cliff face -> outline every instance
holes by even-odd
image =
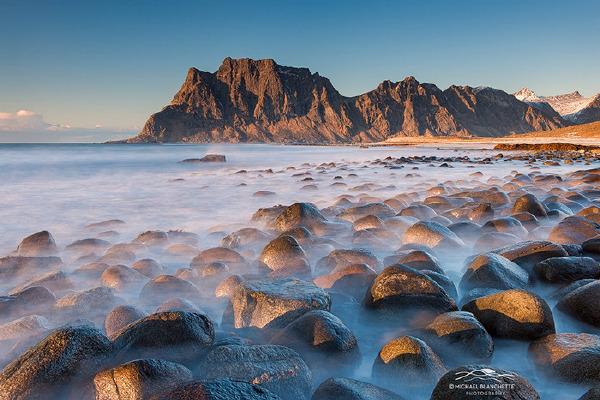
[[[577,124],[582,124],[600,121],[600,93],[590,100],[588,104],[577,112],[568,117]]]
[[[498,136],[511,133],[562,127],[566,122],[554,111],[537,109],[500,90],[453,86],[443,92],[433,84],[420,83],[411,76],[397,83],[385,81],[374,90],[355,97],[343,97],[327,79],[307,69],[281,66],[270,60],[232,59],[227,57],[217,72],[210,73],[191,68],[182,86],[169,105],[151,116],[138,136],[131,138],[128,142],[229,142],[342,143],[379,141],[396,136],[458,136]]]

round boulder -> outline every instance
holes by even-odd
[[[21,241],[16,250],[16,254],[20,256],[34,257],[43,256],[50,256],[57,253],[57,247],[53,237],[48,231],[41,231],[28,236]]]
[[[267,244],[260,254],[259,261],[267,267],[276,276],[305,276],[310,275],[311,270],[307,258],[306,254],[303,249],[292,236],[284,235],[273,240]]]
[[[104,324],[106,335],[111,338],[125,327],[131,323],[146,316],[145,313],[133,306],[127,305],[121,305],[116,307],[107,314]]]
[[[503,290],[510,289],[521,289],[527,286],[529,279],[528,273],[518,265],[499,255],[494,253],[487,253],[476,256],[469,261],[466,270],[461,279],[459,286],[463,293],[475,288],[491,288]]]
[[[464,242],[450,230],[444,226],[438,223],[430,221],[421,221],[411,226],[405,233],[402,239],[402,244],[418,244],[427,246],[433,249],[450,250],[457,250],[465,247]]]

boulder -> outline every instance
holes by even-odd
[[[402,400],[402,397],[388,390],[369,383],[364,382],[348,378],[330,378],[321,383],[312,396],[312,400],[398,400]]]
[[[411,226],[405,233],[402,239],[402,244],[418,244],[427,246],[433,249],[448,250],[453,250],[460,249],[465,247],[464,242],[450,230],[444,226],[438,223],[430,221],[421,221]]]
[[[310,276],[311,270],[306,254],[303,249],[292,236],[283,235],[269,242],[262,251],[259,257],[259,261],[276,276]]]
[[[383,346],[374,362],[372,370],[372,376],[375,382],[380,383],[383,387],[398,388],[402,388],[408,386],[419,387],[426,386],[433,386],[437,381],[446,371],[442,361],[428,345],[423,341],[417,338],[410,336],[401,336],[390,341]]]
[[[592,221],[584,217],[576,216],[570,216],[565,218],[552,229],[549,235],[548,240],[561,244],[569,244],[573,243],[580,244],[584,242],[600,235],[600,224]]]
[[[483,365],[470,365],[468,366],[462,366],[449,371],[440,379],[435,387],[431,396],[431,400],[462,400],[466,399],[475,400],[487,400],[491,399],[506,400],[540,400],[540,396],[529,382],[519,375],[513,372]],[[481,391],[481,395],[473,389],[482,387],[485,388],[498,388],[498,394],[490,397],[490,393],[496,393],[496,390],[489,389]]]
[[[341,249],[333,251],[318,261],[315,268],[317,274],[327,274],[335,270],[339,270],[354,264],[365,264],[374,270],[378,269],[380,265],[378,258],[369,249]]]
[[[97,373],[94,378],[94,383],[96,394],[96,400],[143,400],[170,390],[193,379],[191,371],[182,365],[164,360],[154,359],[138,359]]]
[[[348,208],[339,214],[338,213],[338,218],[353,223],[357,220],[364,217],[369,215],[373,215],[385,220],[396,215],[396,211],[385,203],[378,202],[376,203],[371,203],[354,207]]]
[[[0,396],[5,399],[18,400],[25,400],[63,398],[68,396],[70,390],[75,390],[98,371],[107,361],[113,350],[113,345],[100,331],[88,326],[60,328],[54,331],[39,343],[32,347],[4,368],[0,373]]]
[[[151,279],[159,275],[164,274],[164,270],[162,266],[156,261],[152,259],[142,259],[137,261],[132,264],[132,268],[142,274]]]
[[[88,238],[75,241],[65,247],[65,251],[78,254],[100,254],[102,253],[111,246],[111,243],[107,241],[102,239],[92,238]]]
[[[420,204],[413,204],[401,210],[398,214],[400,216],[409,216],[414,217],[420,220],[429,220],[437,215],[436,211],[430,207],[426,205]]]
[[[35,257],[10,256],[0,258],[0,278],[4,282],[9,282],[18,279],[22,282],[23,279],[29,279],[36,276],[41,273],[45,273],[54,270],[62,265],[62,260],[58,257],[51,256],[47,257]]]
[[[548,304],[540,297],[533,293],[518,289],[503,291],[478,298],[464,305],[461,309],[472,313],[482,324],[492,336],[517,340],[533,340],[555,332],[553,316]]]
[[[149,247],[158,246],[163,246],[167,244],[168,240],[168,233],[161,231],[145,231],[137,236],[134,240],[134,243],[141,244]]]
[[[346,294],[358,299],[362,299],[367,289],[375,278],[377,274],[373,269],[366,264],[351,264],[351,265],[335,269],[329,274],[316,277],[313,281],[317,286],[326,289],[331,289],[332,292],[338,292]]]
[[[117,350],[117,360],[125,361],[137,358],[156,358],[186,364],[195,362],[213,343],[215,334],[212,321],[203,314],[177,311],[153,313],[133,322],[114,335],[113,341]]]
[[[579,257],[570,256],[566,257],[559,257],[549,258],[535,265],[534,270],[538,278],[544,281],[552,283],[568,283],[583,279],[596,279],[600,278],[600,263],[592,258],[588,257]]]
[[[594,279],[594,281],[579,287],[567,293],[561,298],[556,305],[557,309],[579,320],[599,328],[600,326],[600,281]]]
[[[568,256],[567,252],[561,245],[548,241],[541,241],[534,240],[530,241],[525,241],[494,250],[493,252],[498,254],[517,264],[529,272],[531,271],[535,264],[551,257],[561,257]]]
[[[16,250],[16,255],[20,256],[29,257],[52,256],[56,254],[58,250],[53,237],[48,231],[41,231],[28,236],[21,241]]]
[[[345,363],[351,364],[352,361],[357,361],[358,351],[357,339],[353,334],[339,318],[327,311],[321,310],[311,310],[290,323],[272,338],[271,343],[290,347],[305,356],[310,366],[323,368],[322,363],[330,364],[334,368],[338,368]]]
[[[537,217],[547,217],[547,211],[544,205],[539,201],[535,195],[528,193],[518,198],[515,202],[512,209],[512,213],[515,214],[523,212],[528,212]]]
[[[521,223],[518,219],[511,217],[502,217],[487,221],[482,227],[483,231],[499,232],[508,233],[512,234],[518,237],[527,237],[528,232]]]
[[[151,400],[250,400],[281,400],[281,398],[268,390],[258,385],[227,379],[221,379],[206,382],[196,381],[181,385],[174,389],[153,397]]]
[[[276,218],[273,223],[273,227],[279,232],[283,232],[296,227],[302,226],[316,233],[320,232],[327,223],[327,220],[314,204],[308,203],[294,203],[283,210]]]
[[[25,289],[35,286],[41,286],[47,289],[52,292],[59,292],[64,291],[70,289],[73,285],[71,281],[63,271],[55,271],[46,273],[31,279],[24,283],[11,290],[8,294],[12,294],[23,291]]]
[[[14,319],[23,316],[34,313],[43,314],[50,311],[56,300],[55,296],[45,287],[37,286],[33,286],[7,296],[0,296],[0,320]]]
[[[46,332],[50,329],[48,320],[44,317],[37,315],[29,315],[11,321],[4,324],[0,325],[0,344],[4,341],[20,340],[28,337],[42,334]]]
[[[439,315],[424,328],[419,332],[422,337],[447,364],[460,365],[464,363],[479,362],[488,362],[491,358],[493,353],[494,347],[492,338],[482,325],[471,313],[463,311],[453,311]]]
[[[557,377],[564,381],[581,384],[600,384],[600,336],[583,333],[559,333],[548,335],[533,342],[529,346],[529,356],[536,367],[552,377]]]
[[[223,318],[223,323],[232,325],[236,328],[253,327],[262,328],[266,327],[277,328],[282,328],[286,326],[292,321],[311,310],[329,310],[331,305],[330,296],[324,291],[311,283],[292,278],[270,280],[250,280],[240,282],[235,289]]]
[[[87,290],[68,294],[57,300],[55,305],[55,309],[64,320],[68,320],[80,318],[88,318],[93,321],[101,323],[104,321],[106,313],[122,301],[114,295],[113,289],[103,287],[99,287]]]
[[[240,270],[246,269],[247,263],[243,256],[234,250],[223,247],[217,247],[202,251],[197,256],[193,258],[190,264],[192,268],[212,263],[213,262],[221,262],[233,269]]]
[[[140,301],[144,304],[150,307],[156,307],[165,301],[175,297],[180,297],[195,302],[200,300],[201,294],[198,288],[193,284],[185,280],[176,277],[172,275],[159,275],[145,284],[141,290],[140,295]]]
[[[105,269],[101,275],[101,279],[102,285],[113,289],[117,291],[136,291],[141,287],[148,278],[144,275],[137,271],[124,265],[114,265]]]
[[[284,400],[301,400],[310,398],[312,379],[310,370],[300,356],[293,350],[283,346],[271,345],[222,345],[214,348],[203,360],[197,369],[198,375],[205,380],[221,379],[226,378],[256,384],[274,393]]]
[[[491,288],[503,290],[510,289],[521,289],[526,287],[529,280],[529,276],[527,272],[517,264],[510,261],[504,257],[494,253],[484,253],[468,260],[467,268],[461,279],[459,286],[463,293],[475,288]]]
[[[270,239],[271,236],[258,229],[254,228],[243,228],[224,237],[221,241],[221,246],[233,249],[240,248],[256,248],[264,246]]]
[[[106,334],[109,338],[113,338],[118,333],[125,327],[131,323],[146,316],[144,312],[131,305],[121,305],[116,307],[108,313],[104,322],[104,326]]]
[[[201,313],[201,310],[193,304],[187,300],[180,298],[173,298],[166,301],[159,305],[155,312],[180,311],[192,312]]]
[[[424,309],[436,312],[443,312],[456,310],[456,306],[453,300],[439,284],[429,277],[421,272],[407,266],[395,265],[386,268],[377,276],[368,290],[364,301],[367,308],[383,311],[387,314],[397,314],[398,310]]]

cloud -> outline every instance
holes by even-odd
[[[48,129],[53,126],[44,122],[42,115],[28,110],[20,110],[14,113],[10,113],[0,112],[0,131],[16,131],[31,130]]]
[[[42,115],[29,110],[22,109],[14,113],[0,112],[0,143],[45,143],[68,142],[102,142],[112,140],[119,140],[132,136],[136,131],[132,129],[118,130],[104,128],[99,124],[92,128],[73,127],[67,124],[51,124],[45,121]]]

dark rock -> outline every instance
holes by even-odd
[[[226,162],[226,157],[225,155],[215,154],[207,154],[201,158],[195,158],[185,159],[179,162],[184,163],[190,163],[211,162]]]
[[[499,255],[494,253],[487,253],[476,256],[468,261],[467,268],[461,279],[459,286],[461,291],[465,292],[475,288],[491,288],[503,290],[508,289],[521,289],[527,286],[529,279],[528,273],[518,265]]]
[[[582,279],[596,279],[600,278],[600,263],[592,258],[588,257],[559,257],[549,258],[535,265],[534,270],[539,278],[544,281],[554,283],[568,283]]]
[[[548,335],[533,342],[529,346],[529,356],[537,368],[554,377],[558,377],[562,380],[574,383],[600,383],[600,336],[583,333],[559,333]]]
[[[423,341],[417,338],[410,336],[401,336],[386,343],[379,352],[372,369],[372,376],[375,381],[386,387],[395,388],[401,388],[407,386],[416,387],[433,386],[437,381],[446,371],[442,362],[432,349]]]
[[[5,367],[0,374],[0,393],[3,398],[14,400],[63,398],[67,396],[70,390],[82,384],[94,374],[105,364],[113,349],[112,343],[99,331],[88,326],[62,328],[55,330],[44,339]]]
[[[600,327],[600,281],[594,279],[594,281],[579,287],[567,293],[560,299],[556,305],[557,309],[561,311],[593,326]]]
[[[335,270],[341,270],[342,268],[350,266],[354,264],[366,264],[375,271],[380,265],[380,263],[374,253],[367,249],[357,249],[347,250],[341,249],[339,250],[335,250],[325,257],[321,258],[317,263],[315,269],[317,274],[327,274],[332,272]]]
[[[330,378],[321,383],[312,396],[312,400],[398,400],[402,400],[402,397],[390,391],[372,384],[348,378]]]
[[[156,307],[165,301],[175,297],[181,297],[194,302],[199,300],[201,296],[199,289],[193,284],[187,281],[171,275],[159,275],[144,285],[140,293],[140,301],[144,304],[150,307]]]
[[[494,250],[493,252],[498,254],[517,264],[529,272],[530,272],[534,265],[548,258],[555,257],[561,257],[568,256],[568,254],[561,245],[547,241],[534,241],[521,242],[498,249]]]
[[[220,379],[207,382],[196,381],[181,385],[174,389],[157,396],[152,397],[151,400],[282,400],[279,396],[258,385],[226,379]]]
[[[214,341],[214,329],[212,321],[204,315],[197,313],[174,311],[168,312],[155,313],[133,322],[114,335],[113,341],[118,352],[117,359],[125,361],[137,358],[156,358],[185,364],[192,363],[205,353]]]
[[[329,310],[331,303],[329,295],[324,291],[313,284],[305,281],[289,278],[284,279],[243,281],[236,287],[233,295],[230,300],[230,304],[223,317],[223,323],[231,324],[236,328],[253,327],[264,328],[262,327],[282,328],[300,316],[311,310]]]
[[[300,356],[293,350],[283,346],[271,345],[254,345],[250,346],[232,345],[225,345],[214,348],[204,359],[197,369],[197,373],[204,379],[209,380],[226,378],[256,384],[274,393],[283,399],[296,400],[309,399],[311,390],[312,378],[310,370]]]
[[[446,373],[438,382],[431,396],[431,400],[462,400],[466,399],[479,400],[487,400],[491,399],[504,400],[540,400],[540,396],[528,381],[514,372],[503,370],[494,367],[479,365],[470,365],[456,368]],[[473,393],[473,385],[486,387],[496,385],[501,385],[502,389],[499,395],[491,397],[488,395],[489,391],[485,389],[482,394]]]
[[[163,393],[192,380],[192,374],[189,369],[179,364],[157,359],[142,359],[133,361],[99,372],[94,378],[94,383],[96,394],[96,400],[143,400],[155,395]]]
[[[482,324],[491,335],[495,337],[519,340],[533,340],[555,332],[553,316],[548,304],[540,297],[525,290],[513,289],[492,294],[478,298],[464,305],[461,309],[472,313]]]

